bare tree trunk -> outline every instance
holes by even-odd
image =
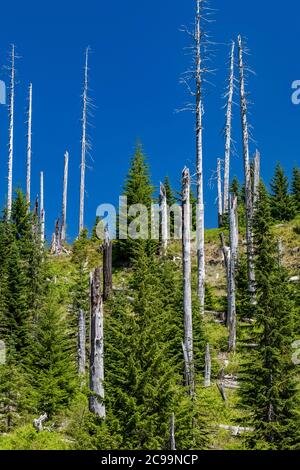
[[[106,228],[105,233],[105,239],[103,245],[103,300],[105,301],[107,300],[109,296],[113,286],[112,279],[112,242],[110,241],[109,234],[108,230]]]
[[[176,414],[172,413],[170,421],[170,448],[172,451],[176,451],[176,447],[175,432],[175,415]]]
[[[11,56],[11,66],[10,89],[10,93],[9,116],[9,146],[8,169],[8,185],[7,208],[7,220],[11,220],[12,204],[12,191],[13,169],[13,162],[14,140],[14,110],[15,88],[15,47],[16,46],[12,45]]]
[[[227,296],[229,302],[230,294],[230,273],[231,257],[231,253],[230,248],[226,245],[224,233],[222,232],[220,235],[221,242],[222,246],[222,249],[224,260],[226,274],[227,290]],[[225,322],[228,327],[229,318],[228,309],[227,309]]]
[[[29,88],[29,97],[28,118],[28,134],[27,139],[28,137],[27,146],[27,165],[26,186],[26,201],[28,206],[28,210],[30,210],[31,190],[31,164],[32,142],[32,83],[30,83]]]
[[[67,201],[68,181],[68,172],[69,156],[68,152],[65,153],[64,162],[64,169],[63,190],[62,211],[61,237],[61,242],[64,242],[66,239],[66,228],[67,208]]]
[[[230,68],[230,73],[228,95],[228,100],[226,118],[226,127],[225,131],[226,135],[225,146],[225,154],[224,177],[224,194],[223,213],[228,214],[229,189],[230,173],[230,167],[231,145],[231,140],[232,118],[232,112],[234,89],[234,61],[235,43],[236,42],[232,41],[231,51]]]
[[[44,173],[42,172],[40,172],[40,227],[41,239],[41,243],[43,246],[45,239],[45,218],[44,199]]]
[[[85,374],[86,366],[86,330],[85,313],[82,308],[79,310],[78,321],[78,373],[79,375],[83,375]]]
[[[87,139],[87,117],[88,95],[88,66],[89,48],[87,48],[85,55],[85,65],[84,80],[83,103],[82,128],[82,138],[81,161],[81,168],[80,191],[80,204],[79,227],[79,233],[80,235],[84,227],[84,211],[85,189],[85,179],[86,161]]]
[[[161,252],[162,256],[166,256],[167,252],[168,242],[168,216],[167,197],[165,187],[161,182],[160,184],[160,202],[161,224]]]
[[[236,284],[235,280],[236,276],[236,269],[238,254],[238,242],[237,235],[238,231],[237,224],[237,197],[230,197],[230,252],[229,281],[228,279],[229,284],[228,311],[229,342],[229,352],[236,350]]]
[[[243,48],[241,36],[238,37],[239,59],[240,85],[241,117],[242,117],[243,145],[244,170],[245,176],[245,188],[246,210],[246,232],[247,250],[249,291],[253,303],[255,300],[255,281],[254,258],[253,235],[253,205],[251,175],[249,152],[249,134],[247,116],[247,102],[245,88],[245,78],[243,56]]]
[[[203,125],[202,121],[203,116],[202,87],[202,67],[201,44],[201,11],[203,0],[197,0],[196,21],[195,41],[196,55],[196,162],[197,184],[197,238],[197,250],[198,272],[198,294],[201,311],[204,314],[205,294],[205,262],[204,217],[204,206],[203,183]]]
[[[205,370],[204,387],[206,387],[206,388],[211,386],[211,361],[210,346],[208,343],[206,347],[205,362]]]
[[[223,210],[222,191],[222,183],[221,164],[221,159],[218,159],[217,162],[217,168],[218,188],[218,223],[219,227],[222,227],[223,223]]]
[[[103,325],[104,319],[103,302],[100,290],[100,268],[96,268],[94,272],[91,274],[90,285],[91,313],[91,334],[90,371],[90,386],[91,394],[89,403],[90,407],[90,411],[100,418],[105,419],[106,415],[104,400],[104,344]]]
[[[190,200],[190,175],[189,170],[185,168],[182,175],[182,216],[183,220],[182,227],[183,232],[182,237],[183,267],[183,293],[184,315],[184,322],[185,338],[184,342],[185,364],[186,385],[189,389],[191,395],[194,395],[194,376],[193,353],[193,333],[192,310],[191,276],[191,227],[190,223],[191,219]]]
[[[260,173],[260,154],[257,149],[255,156],[254,157],[254,173],[253,192],[253,205],[254,209],[255,209],[257,202],[259,193]]]

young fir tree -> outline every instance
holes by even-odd
[[[134,303],[130,305],[123,294],[112,300],[112,314],[107,317],[105,332],[107,344],[106,349],[106,362],[107,366],[106,383],[108,406],[118,423],[118,427],[122,438],[121,449],[169,449],[169,424],[172,413],[176,414],[176,441],[179,449],[200,448],[204,446],[205,434],[203,423],[183,385],[183,356],[181,346],[183,335],[183,321],[182,304],[179,279],[174,278],[174,267],[157,260],[154,255],[150,256],[145,246],[140,245],[135,253],[134,272],[131,284],[134,294]]]
[[[280,164],[277,164],[274,176],[271,182],[271,187],[272,191],[271,198],[272,205],[271,203],[272,216],[275,221],[289,221],[294,218],[295,214],[295,208],[294,201],[292,197],[289,193],[289,184],[287,176],[285,174],[283,169]]]
[[[258,348],[251,352],[243,365],[242,376],[242,399],[249,412],[254,430],[247,438],[247,446],[252,449],[268,449],[279,450],[291,448],[299,445],[299,416],[297,412],[298,400],[295,378],[297,372],[291,359],[292,354],[294,306],[289,294],[289,284],[287,274],[278,261],[277,246],[271,231],[271,215],[268,192],[261,182],[254,221],[255,262],[256,270],[256,300],[255,325],[252,331],[251,342],[258,344]]]
[[[44,305],[33,328],[30,347],[28,351],[27,370],[30,381],[29,401],[32,409],[37,413],[46,412],[51,419],[56,413],[65,408],[69,405],[74,395],[75,389],[75,357],[72,342],[69,316],[60,305],[60,299],[53,286],[50,286],[47,295],[44,300]]]
[[[300,212],[300,168],[294,168],[293,171],[292,189],[292,193],[293,197],[297,212]]]
[[[125,184],[123,196],[127,197],[127,211],[129,211],[131,206],[139,204],[145,206],[147,210],[147,224],[142,227],[137,221],[136,226],[136,238],[132,238],[130,231],[130,227],[134,224],[134,220],[138,219],[141,215],[139,211],[133,216],[123,213],[118,216],[119,221],[118,234],[122,231],[120,228],[120,221],[122,220],[122,226],[127,225],[127,229],[128,239],[119,239],[117,246],[118,257],[126,261],[132,261],[134,258],[134,252],[140,244],[144,244],[151,250],[156,243],[151,242],[151,209],[152,197],[154,189],[150,181],[149,167],[146,161],[141,144],[137,144],[134,156],[131,161],[130,167]]]
[[[0,339],[5,342],[6,356],[6,364],[0,367],[0,414],[5,417],[7,430],[12,428],[21,418],[21,414],[26,415],[26,383],[28,379],[24,369],[33,326],[41,299],[40,295],[44,280],[42,273],[41,252],[40,245],[37,245],[32,228],[32,217],[28,210],[25,198],[21,192],[17,191],[12,207],[11,221],[7,222],[5,216],[0,222],[0,256],[1,260],[0,273]]]

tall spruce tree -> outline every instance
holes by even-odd
[[[261,182],[254,222],[255,261],[256,271],[256,290],[257,300],[255,316],[255,323],[251,335],[251,342],[256,343],[257,347],[248,357],[243,366],[241,377],[242,381],[242,400],[249,412],[251,423],[254,429],[247,439],[247,446],[252,449],[263,449],[282,450],[299,446],[299,435],[298,392],[296,386],[296,370],[292,360],[292,354],[294,306],[289,294],[289,284],[287,274],[278,261],[277,246],[271,230],[271,213],[268,192]]]
[[[292,197],[289,193],[289,183],[288,178],[285,174],[283,169],[281,165],[277,163],[274,176],[271,182],[271,188],[272,192],[271,196],[272,206],[272,216],[274,220],[279,221],[288,221],[292,219],[295,215],[295,207],[294,202]]]

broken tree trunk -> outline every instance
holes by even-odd
[[[189,389],[190,394],[194,395],[194,376],[193,353],[193,333],[192,310],[191,274],[191,227],[190,223],[191,219],[190,202],[190,174],[189,169],[185,168],[182,175],[182,245],[183,267],[183,293],[184,315],[184,326],[185,334],[184,345],[185,373],[186,385]]]
[[[228,273],[229,274],[228,285],[229,285],[228,292],[228,319],[227,323],[229,328],[229,352],[236,350],[236,285],[236,270],[238,254],[238,242],[237,235],[238,231],[237,224],[237,197],[230,196],[229,200],[229,204],[230,232],[230,257]]]
[[[161,255],[166,257],[168,245],[168,213],[167,198],[165,186],[161,183],[160,184],[160,213],[161,235]]]
[[[260,154],[257,149],[255,156],[254,157],[254,164],[253,171],[254,175],[253,182],[253,208],[255,209],[257,202],[259,194],[260,173]]]
[[[222,227],[223,223],[223,210],[222,191],[222,182],[221,163],[221,159],[218,159],[217,162],[217,169],[218,189],[218,222],[219,228]]]
[[[108,298],[113,286],[112,279],[112,243],[110,239],[108,230],[106,227],[105,232],[105,238],[102,249],[103,251],[103,299],[105,302]]]
[[[68,172],[69,158],[69,154],[70,153],[66,152],[64,158],[64,168],[63,189],[62,210],[61,236],[61,242],[64,242],[66,239],[66,230],[67,208],[67,202],[68,180]]]
[[[90,411],[100,418],[105,419],[106,415],[104,400],[104,344],[103,325],[104,321],[103,302],[100,285],[100,268],[96,268],[94,272],[91,274],[90,281],[91,322],[91,329],[90,338],[91,342],[90,361],[90,386],[91,394],[89,402]]]
[[[31,190],[31,157],[32,135],[32,83],[30,83],[29,88],[29,92],[28,119],[28,124],[27,147],[27,161],[26,184],[26,200],[28,207],[28,211],[30,210]]]
[[[85,55],[84,83],[83,100],[82,128],[82,138],[81,161],[81,168],[80,191],[80,203],[79,226],[79,236],[84,228],[84,211],[85,189],[85,179],[86,161],[87,139],[87,118],[88,96],[88,66],[89,48],[87,48]]]
[[[205,296],[205,254],[204,231],[204,205],[203,182],[203,108],[202,85],[202,58],[201,41],[202,37],[201,24],[201,20],[202,0],[197,0],[196,9],[196,27],[195,34],[196,66],[196,169],[197,191],[197,209],[196,213],[197,247],[198,277],[198,294],[201,311],[204,314]]]
[[[227,296],[228,300],[230,296],[230,285],[229,281],[230,277],[230,263],[231,255],[230,248],[226,245],[224,232],[223,234],[223,231],[220,235],[221,242],[225,268],[226,275],[227,289]],[[226,325],[228,326],[229,315],[228,314],[228,307],[227,309],[225,321]]]
[[[45,239],[45,219],[44,200],[44,174],[42,171],[40,174],[40,227],[41,243],[43,246]]]
[[[7,220],[11,220],[12,204],[12,190],[13,168],[13,162],[14,140],[14,111],[15,89],[15,47],[16,46],[12,45],[11,56],[11,61],[10,92],[9,115],[9,145],[8,168],[8,184],[7,207]]]
[[[60,234],[60,223],[59,219],[57,219],[55,225],[55,230],[52,236],[51,246],[50,249],[50,253],[53,255],[58,255],[61,253]]]
[[[249,133],[247,115],[247,102],[245,88],[245,77],[243,55],[244,54],[241,36],[238,36],[239,62],[240,84],[240,94],[241,110],[243,142],[243,155],[244,163],[245,185],[246,213],[246,232],[247,250],[248,272],[248,284],[250,296],[253,303],[255,302],[255,281],[254,258],[253,235],[253,205],[252,190],[251,173],[249,153]]]
[[[33,420],[33,425],[37,432],[42,432],[44,430],[43,423],[47,420],[48,416],[47,413],[43,413],[39,418]]]
[[[172,413],[170,421],[170,450],[175,451],[176,451],[176,447],[175,432],[175,415],[176,414]]]
[[[233,98],[234,90],[234,61],[235,43],[236,42],[232,41],[230,63],[230,73],[228,93],[228,98],[226,118],[225,137],[225,152],[224,175],[224,192],[223,213],[226,214],[228,213],[229,190],[230,172],[231,141],[232,117]]]
[[[210,345],[208,344],[206,345],[205,364],[205,370],[204,387],[206,387],[206,388],[211,386],[211,362]]]
[[[83,376],[84,374],[85,376],[86,364],[86,330],[85,313],[83,309],[79,309],[78,322],[78,374]]]

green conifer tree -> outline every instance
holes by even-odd
[[[294,202],[292,197],[289,193],[289,184],[287,176],[285,174],[283,169],[280,164],[277,164],[274,176],[271,182],[272,196],[271,194],[272,208],[272,216],[274,220],[279,221],[288,221],[294,218],[295,214],[295,207]]]
[[[294,168],[293,171],[292,189],[292,193],[297,211],[300,212],[300,168]]]
[[[296,375],[295,367],[292,361],[293,323],[293,303],[289,296],[288,279],[287,274],[278,261],[277,247],[271,229],[271,215],[268,192],[261,182],[254,224],[255,259],[256,273],[256,298],[257,302],[255,316],[256,321],[252,331],[251,341],[259,346],[251,353],[243,366],[242,379],[242,397],[251,417],[251,423],[254,429],[247,439],[248,448],[282,450],[299,445],[299,416],[297,412],[298,398],[295,379]]]

